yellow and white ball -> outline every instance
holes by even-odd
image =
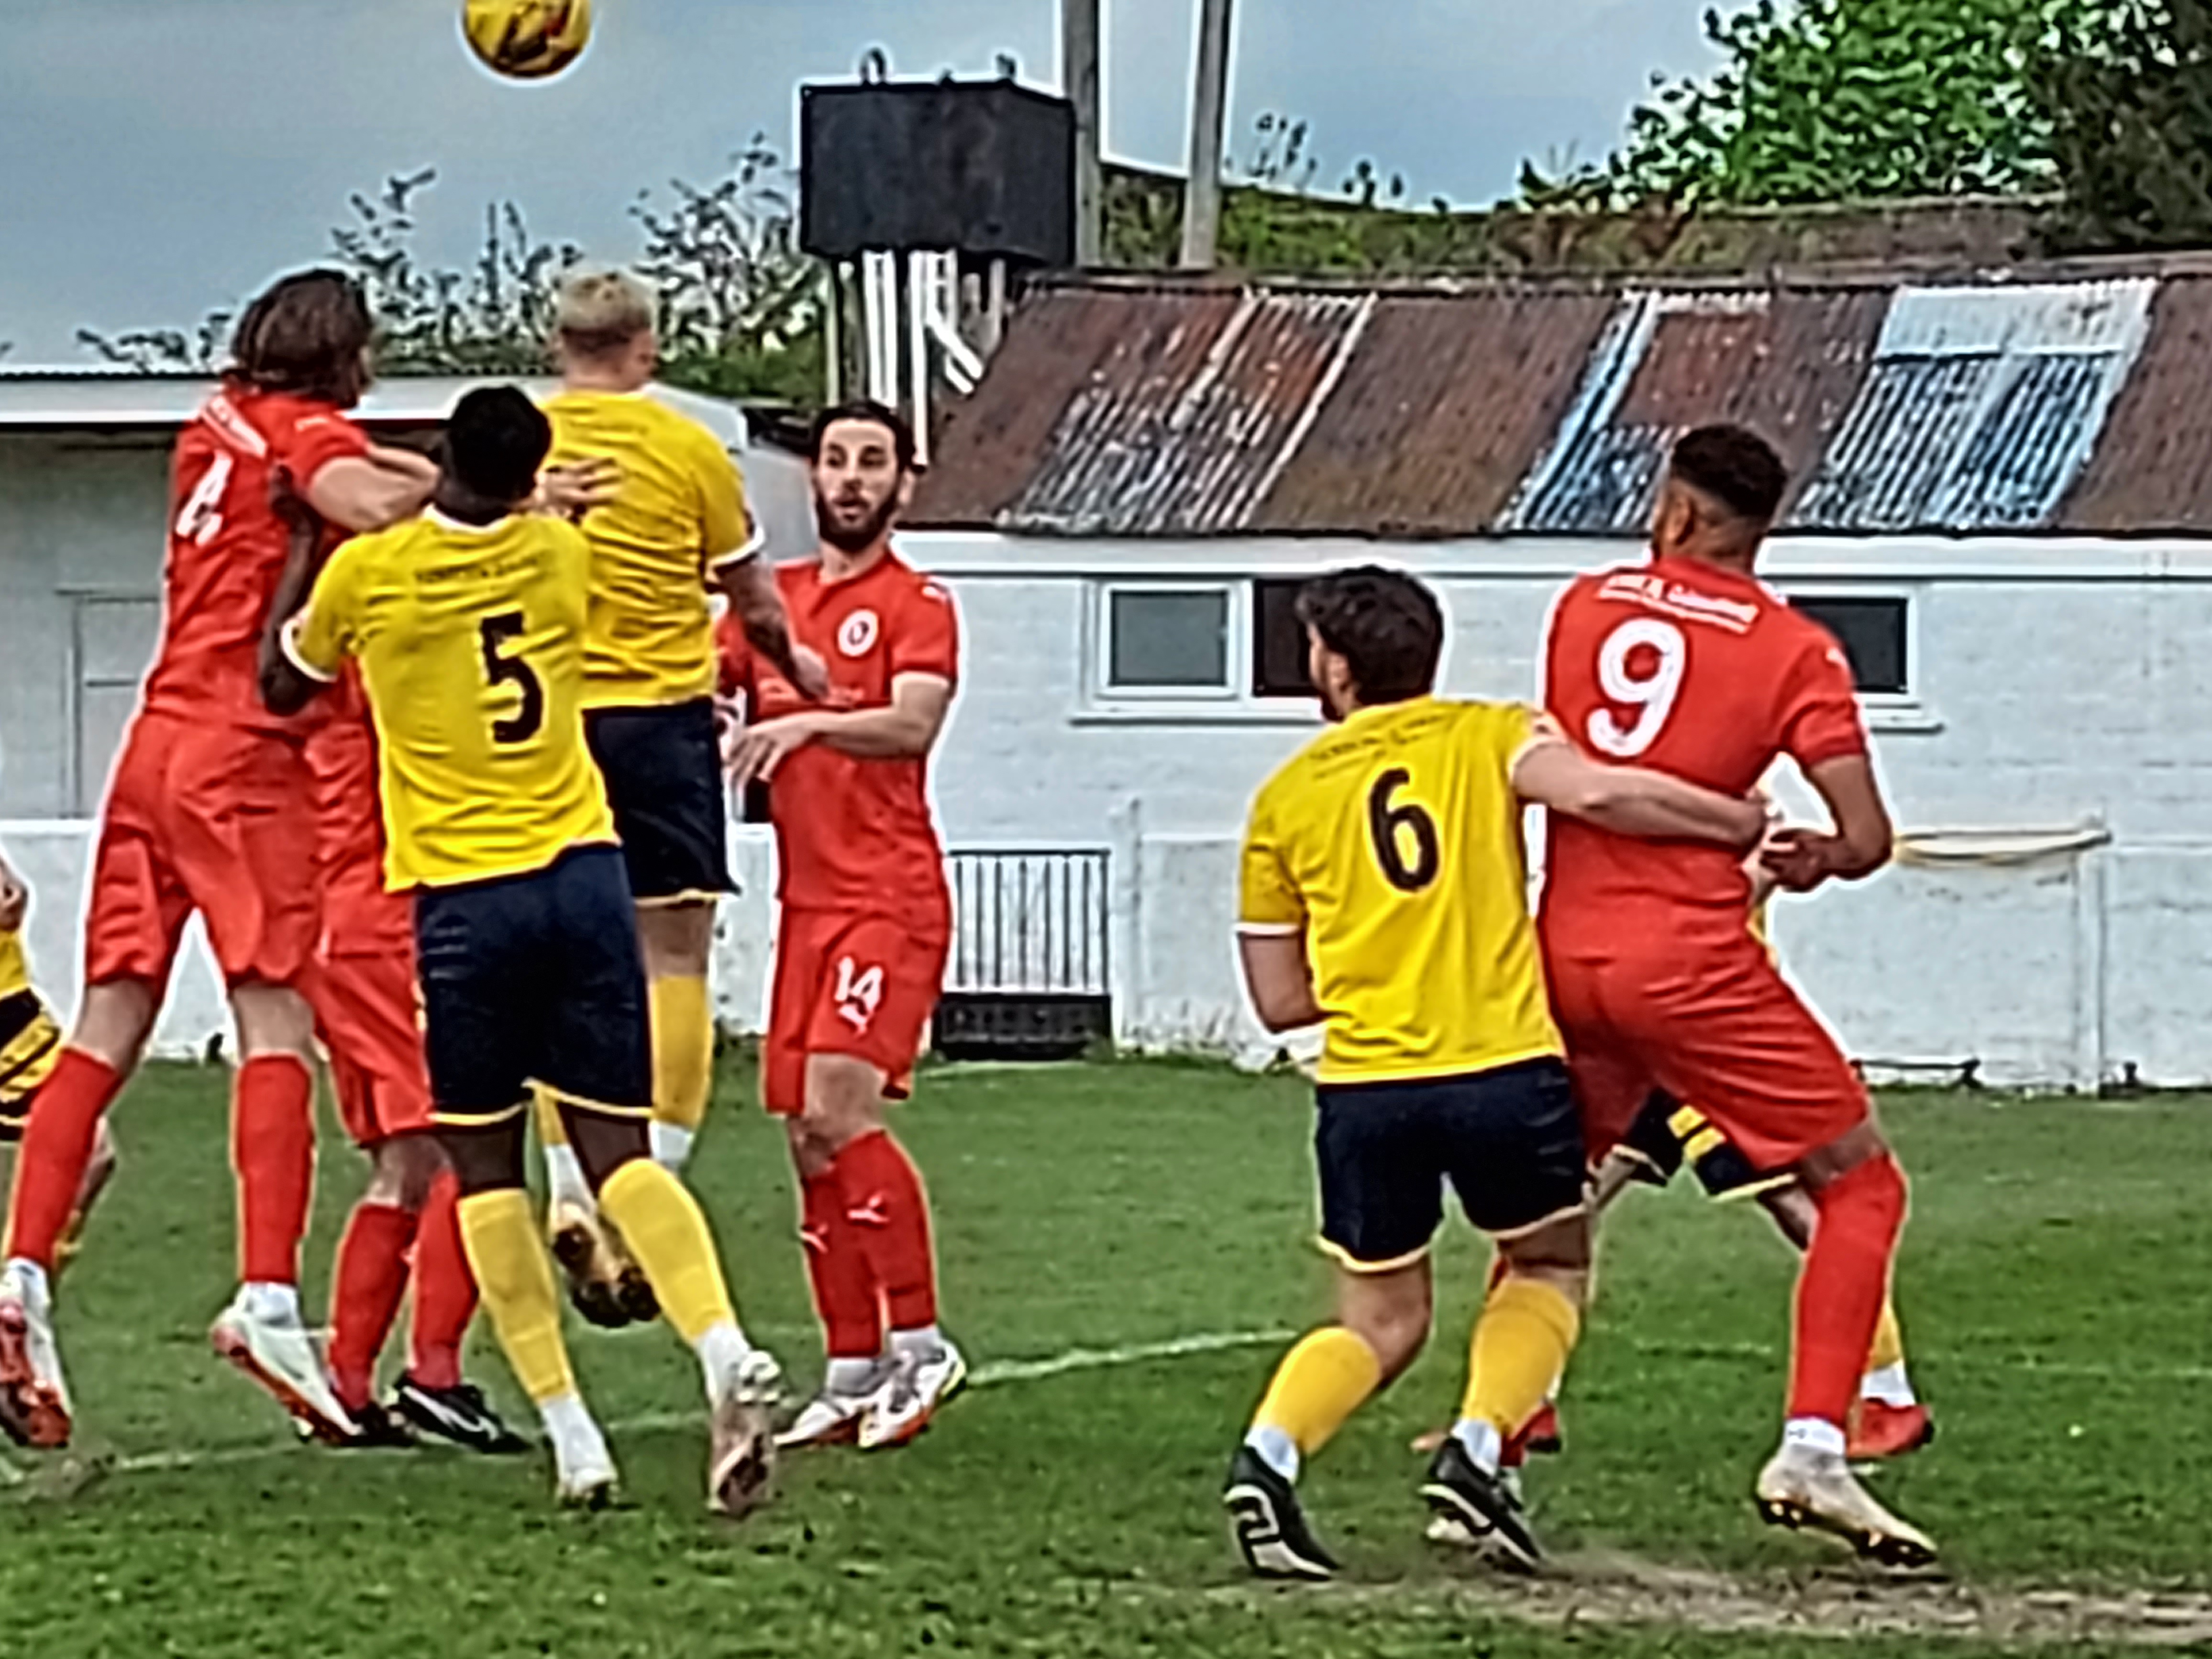
[[[464,35],[477,57],[495,73],[513,79],[539,80],[556,76],[569,67],[586,50],[592,33],[591,0],[465,0],[462,23]]]

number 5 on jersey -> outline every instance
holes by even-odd
[[[526,628],[522,611],[516,610],[486,617],[480,621],[479,642],[489,690],[511,684],[520,694],[520,703],[513,714],[493,720],[490,734],[497,743],[509,745],[526,742],[537,734],[544,725],[545,700],[543,685],[535,672],[522,657],[502,654],[503,648],[521,637]]]

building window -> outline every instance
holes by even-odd
[[[1876,595],[1790,594],[1790,606],[1820,623],[1838,641],[1850,665],[1856,690],[1864,696],[1889,699],[1905,698],[1912,696],[1910,601],[1899,595]]]
[[[1104,593],[1102,689],[1108,696],[1226,696],[1237,690],[1231,676],[1232,590],[1226,586],[1113,586]]]
[[[1309,654],[1305,629],[1296,616],[1296,599],[1305,584],[1303,580],[1261,579],[1252,583],[1253,625],[1251,691],[1255,698],[1312,698],[1315,694],[1308,670]]]

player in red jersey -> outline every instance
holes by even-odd
[[[813,485],[823,544],[817,560],[784,565],[776,572],[793,640],[829,664],[827,707],[811,705],[749,650],[732,623],[721,629],[726,688],[744,692],[750,724],[736,742],[732,773],[738,784],[770,781],[782,905],[763,1089],[768,1110],[785,1118],[803,1191],[803,1241],[830,1358],[823,1385],[783,1439],[790,1446],[853,1439],[869,1449],[910,1441],[966,1378],[963,1356],[939,1334],[928,1203],[917,1170],[886,1126],[885,1101],[905,1098],[940,989],[951,928],[943,855],[927,797],[926,767],[957,684],[957,623],[949,594],[891,552],[890,532],[912,492],[915,445],[903,420],[881,405],[858,404],[825,412],[812,432]]]
[[[371,1182],[352,1212],[335,1261],[326,1358],[333,1391],[359,1431],[350,1444],[404,1444],[409,1437],[374,1396],[374,1370],[412,1275],[415,1300],[409,1365],[393,1390],[393,1410],[413,1428],[485,1453],[514,1453],[526,1448],[462,1376],[460,1346],[478,1298],[459,1224],[459,1187],[437,1140],[420,1021],[412,909],[408,896],[386,891],[375,733],[356,668],[349,665],[330,698],[331,717],[307,741],[307,758],[315,788],[316,876],[322,899],[322,931],[306,989],[328,1063],[341,1119],[352,1139],[372,1158]]]
[[[1905,1182],[1875,1121],[1869,1096],[1831,1035],[1788,985],[1747,923],[1751,875],[1724,848],[1628,841],[1559,817],[1553,818],[1540,923],[1552,993],[1584,1110],[1589,1155],[1600,1160],[1621,1141],[1656,1087],[1694,1103],[1759,1171],[1795,1173],[1820,1212],[1799,1280],[1788,1421],[1781,1449],[1757,1478],[1756,1500],[1768,1521],[1832,1531],[1893,1565],[1932,1560],[1934,1546],[1862,1488],[1845,1463],[1846,1424],[1880,1313],[1906,1206]],[[1792,891],[1871,874],[1888,860],[1893,838],[1846,661],[1832,637],[1756,580],[1753,567],[1788,488],[1787,472],[1771,448],[1751,433],[1725,426],[1692,431],[1676,446],[1660,494],[1649,562],[1580,577],[1557,602],[1546,650],[1547,708],[1571,737],[1599,756],[1662,771],[1731,794],[1750,793],[1780,756],[1791,758],[1832,814],[1833,832],[1778,831],[1761,854],[1769,872]]]
[[[276,474],[288,472],[325,520],[353,531],[373,528],[414,513],[428,497],[435,470],[421,458],[377,449],[346,416],[368,382],[371,321],[358,288],[342,274],[306,271],[283,279],[246,308],[235,331],[232,368],[179,436],[173,459],[163,639],[103,806],[86,934],[85,992],[75,1026],[26,1133],[13,1186],[0,1292],[0,1429],[33,1446],[65,1444],[72,1422],[52,1323],[50,1276],[102,1115],[143,1054],[187,920],[199,913],[229,992],[240,1060],[234,1087],[234,1157],[239,1180],[241,1290],[210,1333],[219,1352],[269,1389],[302,1421],[325,1433],[349,1431],[300,1315],[296,1273],[312,1176],[312,1016],[298,989],[317,941],[313,830],[296,805],[307,795],[304,722],[273,719],[260,704],[256,676],[263,625],[289,542],[270,495]]]

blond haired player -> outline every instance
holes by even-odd
[[[1590,1256],[1583,1139],[1525,895],[1524,802],[1626,834],[1750,848],[1765,827],[1761,807],[1649,773],[1592,763],[1523,707],[1440,700],[1431,692],[1443,648],[1443,615],[1432,594],[1411,577],[1371,567],[1318,579],[1298,595],[1312,679],[1335,726],[1293,757],[1258,792],[1244,839],[1238,921],[1243,970],[1255,1010],[1271,1031],[1325,1024],[1316,1135],[1323,1245],[1337,1262],[1338,1322],[1307,1335],[1281,1362],[1231,1466],[1224,1497],[1237,1546],[1252,1571],[1266,1577],[1328,1577],[1336,1565],[1307,1526],[1294,1486],[1304,1462],[1418,1355],[1431,1326],[1431,1244],[1449,1186],[1472,1224],[1492,1237],[1506,1265],[1474,1327],[1461,1413],[1421,1488],[1432,1509],[1496,1545],[1508,1562],[1533,1567],[1541,1553],[1501,1462],[1504,1445],[1540,1408],[1577,1340]]]
[[[588,547],[574,526],[526,513],[550,439],[548,421],[518,390],[483,388],[463,397],[447,430],[445,470],[428,513],[384,533],[353,539],[331,556],[264,674],[264,694],[275,711],[296,711],[356,659],[378,730],[388,887],[412,894],[428,1063],[441,1144],[461,1186],[460,1221],[469,1257],[503,1351],[544,1424],[563,1500],[596,1506],[615,1486],[615,1467],[568,1363],[556,1288],[525,1187],[525,1141],[531,1088],[551,1091],[599,1206],[623,1233],[673,1327],[699,1357],[714,1425],[708,1497],[714,1509],[740,1513],[762,1498],[774,1452],[767,1414],[781,1386],[777,1367],[739,1329],[707,1220],[681,1182],[647,1155],[652,1070],[635,919],[603,783],[586,750],[581,711]]]
[[[728,451],[712,432],[658,400],[649,388],[659,360],[653,292],[623,272],[586,270],[566,279],[558,297],[554,343],[563,386],[544,406],[553,424],[555,465],[610,463],[618,474],[611,498],[581,519],[591,551],[582,698],[586,738],[605,784],[632,892],[649,990],[653,1049],[653,1156],[672,1171],[683,1168],[712,1093],[713,1032],[708,977],[717,898],[732,888],[726,864],[726,799],[714,709],[717,664],[708,586],[720,587],[754,648],[811,698],[824,689],[820,659],[793,645],[781,599]],[[555,1114],[540,1109],[553,1200],[550,1228],[580,1310],[602,1324],[653,1316],[650,1296],[599,1231],[587,1184]]]

